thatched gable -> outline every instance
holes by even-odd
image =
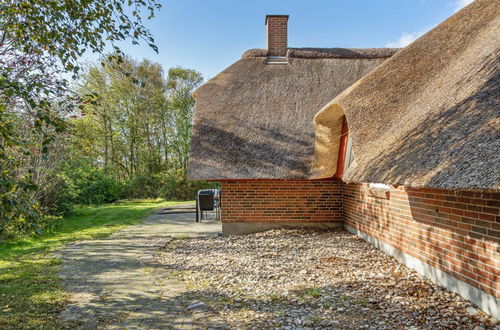
[[[258,179],[307,178],[314,155],[314,126],[312,120],[317,111],[333,98],[395,53],[395,49],[337,49],[288,49],[288,64],[268,64],[267,50],[251,50],[246,52],[242,58],[202,86],[195,92],[196,106],[192,143],[189,160],[189,179]]]
[[[329,177],[333,171],[331,158],[336,156],[331,144],[338,139],[328,129],[335,126],[336,113],[345,112],[353,145],[355,161],[343,178],[349,182],[373,182],[416,187],[433,187],[449,189],[500,189],[500,0],[477,0],[398,53],[336,98],[316,115],[316,150],[314,178]],[[333,151],[329,154],[324,152],[330,147]]]

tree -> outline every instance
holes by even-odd
[[[134,44],[144,41],[155,50],[157,50],[150,32],[143,24],[143,17],[152,18],[160,7],[158,0],[127,0],[125,4],[120,0],[84,0],[80,1],[66,0],[51,1],[43,0],[5,0],[0,3],[0,235],[7,222],[32,218],[38,213],[37,203],[31,199],[30,192],[37,190],[34,173],[18,169],[24,166],[31,169],[30,164],[23,164],[13,155],[26,154],[21,160],[32,160],[28,155],[33,150],[25,147],[33,144],[33,140],[41,141],[40,152],[44,158],[56,136],[65,129],[65,115],[74,110],[77,105],[85,100],[74,95],[68,88],[68,82],[62,74],[78,76],[80,69],[78,61],[86,51],[102,53],[109,44],[115,51],[112,60],[120,62],[122,53],[116,43],[125,40],[131,40]],[[32,135],[15,129],[20,127],[33,131]]]
[[[193,70],[178,68],[171,68],[168,73],[167,87],[167,91],[169,102],[169,106],[173,113],[173,121],[172,125],[174,132],[172,135],[172,147],[177,156],[177,160],[183,176],[187,176],[188,158],[191,140],[191,133],[195,101],[192,95],[194,89],[198,87],[203,80],[201,74]]]
[[[125,57],[122,63],[103,62],[104,66],[92,67],[84,77],[79,93],[83,95],[99,93],[94,102],[87,104],[84,108],[85,116],[74,121],[75,127],[75,149],[84,157],[91,157],[111,174],[130,179],[138,174],[150,174],[160,172],[162,163],[162,151],[164,147],[159,140],[158,123],[168,110],[165,106],[164,82],[163,73],[160,65],[145,60],[139,63]]]
[[[99,93],[94,102],[86,104],[84,108],[85,116],[74,120],[73,157],[92,159],[95,166],[104,169],[110,176],[117,176],[131,183],[129,186],[132,191],[128,197],[158,197],[163,181],[168,177],[175,177],[176,182],[185,182],[194,108],[193,90],[204,80],[197,71],[181,68],[169,69],[167,77],[164,76],[161,66],[146,60],[138,62],[126,57],[121,64],[105,62],[103,66],[91,67],[84,76],[80,90],[81,95]]]

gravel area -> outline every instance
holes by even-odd
[[[301,328],[444,329],[500,329],[497,320],[493,320],[456,294],[434,284],[354,235],[342,230],[330,231],[274,230],[266,232],[248,235],[224,237],[197,237],[171,240],[157,257],[159,262],[185,283],[202,305],[213,312],[210,318],[206,318],[207,326],[216,324],[229,328],[280,328],[284,329]]]

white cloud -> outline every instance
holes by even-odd
[[[455,11],[457,11],[461,9],[474,1],[475,0],[458,0],[454,3],[455,9]]]
[[[398,40],[394,42],[390,42],[385,45],[387,47],[394,48],[398,48],[405,47],[411,43],[419,37],[422,33],[403,33]]]
[[[433,26],[429,25],[422,30],[417,32],[411,33],[402,33],[400,37],[395,41],[387,43],[384,47],[396,48],[400,48],[405,47],[433,28]],[[454,6],[454,10],[457,11],[475,1],[473,0],[454,0],[450,3]]]

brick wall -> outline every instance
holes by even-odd
[[[270,56],[286,56],[288,48],[287,43],[287,26],[288,16],[271,16],[266,16],[267,41],[267,45],[268,51]]]
[[[498,298],[500,297],[500,192],[481,192],[463,191],[455,192],[447,190],[390,188],[388,195],[377,190],[370,189],[366,184],[349,184],[343,186],[343,194],[344,198],[343,209],[346,224],[433,266],[457,278]]]
[[[223,223],[240,222],[254,222],[266,223],[271,222],[306,223],[342,222],[342,199],[341,183],[330,180],[319,180],[315,181],[303,180],[267,180],[249,181],[237,180],[235,181],[221,181],[222,195],[222,219]]]

